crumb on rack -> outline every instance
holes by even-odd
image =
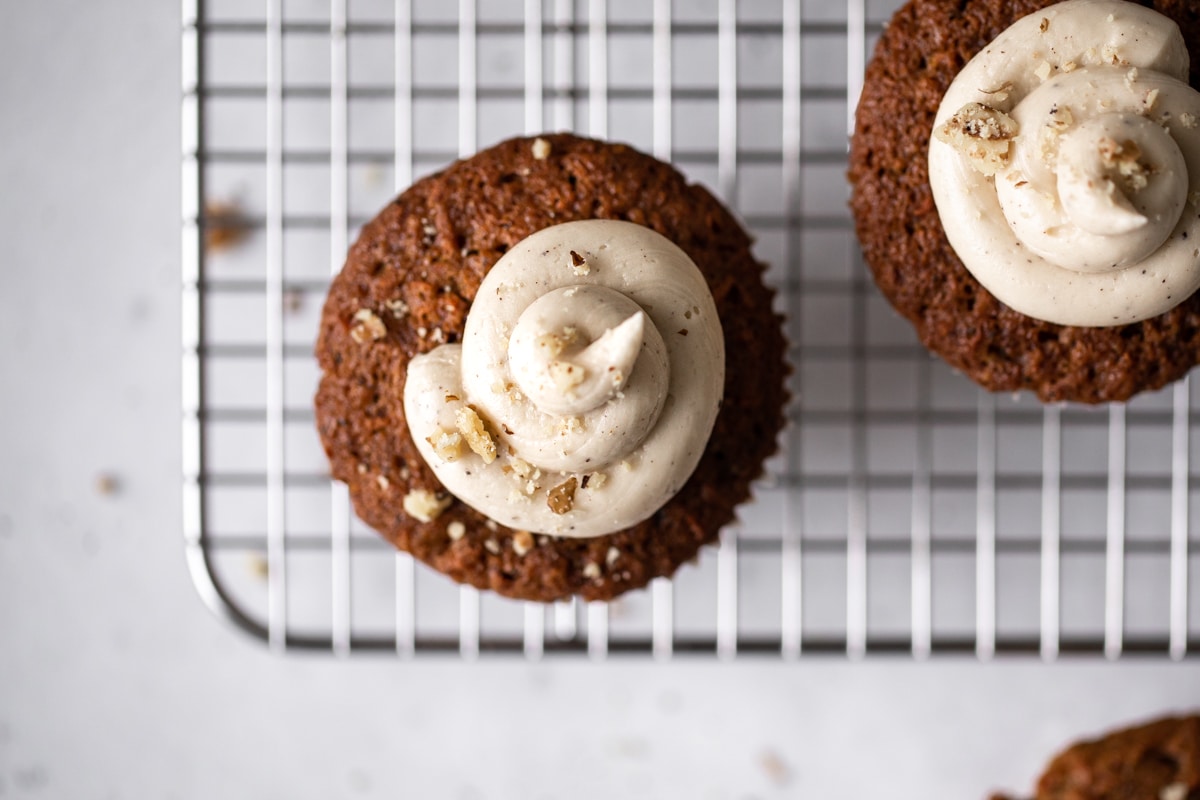
[[[360,344],[376,341],[383,338],[387,332],[386,327],[381,319],[370,309],[362,308],[355,313],[353,318],[355,324],[350,331],[351,339]]]
[[[532,535],[529,531],[521,530],[517,530],[512,538],[512,547],[517,556],[524,556],[534,547],[534,540]]]
[[[463,538],[466,531],[465,524],[460,521],[455,520],[450,522],[447,526],[446,530],[448,538],[452,541],[457,541]]]
[[[470,406],[465,406],[456,413],[456,424],[458,431],[462,434],[471,450],[480,456],[486,465],[496,460],[497,448],[491,436],[487,431],[478,413]]]
[[[547,504],[551,511],[555,514],[561,515],[569,512],[573,507],[574,496],[578,485],[578,479],[573,476],[562,483],[550,489],[548,493]]]
[[[251,227],[250,223],[238,203],[229,201],[209,200],[204,205],[203,223],[205,248],[211,252],[218,252],[230,249],[240,244],[248,237]]]
[[[1011,142],[1019,127],[1013,118],[1001,111],[979,103],[967,103],[942,125],[935,129],[935,138],[949,145],[967,157],[972,167],[986,176],[991,176],[1008,164]]]
[[[451,504],[452,500],[448,495],[440,497],[429,490],[421,489],[416,489],[407,493],[403,499],[403,508],[406,513],[421,522],[430,522],[437,518]]]
[[[539,137],[534,140],[531,148],[533,157],[537,160],[545,160],[551,153],[551,145],[546,139]]]

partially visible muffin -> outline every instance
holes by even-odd
[[[1074,744],[1054,758],[1040,778],[1033,800],[1200,800],[1200,715],[1158,719],[1146,724],[1109,733],[1103,737]],[[1008,800],[1004,796],[996,795],[992,800]]]
[[[751,482],[760,475],[783,425],[785,350],[780,317],[772,308],[773,292],[763,284],[764,266],[751,254],[751,240],[733,216],[702,186],[690,183],[674,168],[624,145],[563,134],[509,140],[414,183],[365,226],[328,294],[316,350],[324,374],[315,400],[317,424],[335,478],[347,483],[357,515],[392,543],[457,581],[525,600],[550,601],[574,595],[602,601],[674,572],[733,519],[736,506],[749,498]],[[715,302],[727,353],[723,396],[710,439],[695,471],[674,497],[645,520],[613,533],[586,538],[544,535],[504,527],[447,492],[419,451],[406,420],[403,396],[410,362],[440,345],[460,342],[480,283],[498,261],[530,235],[559,224],[581,220],[621,220],[649,228],[673,242],[696,264]],[[663,335],[686,337],[688,324]],[[581,478],[577,491],[596,489]]]
[[[854,186],[851,203],[864,256],[880,290],[897,310],[913,324],[922,343],[985,388],[994,391],[1032,390],[1044,401],[1068,400],[1091,403],[1125,400],[1139,392],[1156,389],[1185,375],[1200,359],[1200,294],[1194,294],[1167,312],[1142,321],[1114,327],[1084,327],[1056,324],[1028,316],[1001,302],[966,269],[946,236],[929,182],[929,140],[942,97],[968,61],[1017,20],[1053,4],[1045,0],[911,0],[896,12],[880,39],[866,73],[851,146],[849,178]],[[1190,85],[1200,87],[1200,0],[1159,0],[1148,4],[1178,25],[1191,56]]]

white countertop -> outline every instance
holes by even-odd
[[[4,388],[0,421],[0,798],[324,798],[337,797],[506,798],[695,797],[700,798],[843,797],[982,798],[990,788],[1028,788],[1046,757],[1067,739],[1125,721],[1200,704],[1200,669],[1188,664],[1006,661],[983,666],[966,659],[915,664],[903,659],[843,660],[650,663],[644,660],[459,663],[452,659],[399,663],[389,658],[278,657],[209,616],[193,592],[182,557],[179,478],[179,328],[178,9],[176,3],[27,3],[9,9],[0,33],[0,370]],[[115,475],[119,489],[109,496],[97,490],[99,475]]]

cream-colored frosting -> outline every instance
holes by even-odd
[[[527,237],[502,257],[482,281],[468,316],[461,345],[443,345],[411,361],[404,392],[405,414],[417,448],[445,487],[460,500],[508,527],[559,536],[590,537],[618,531],[650,516],[681,488],[698,464],[712,429],[724,390],[724,341],[714,302],[700,271],[681,249],[650,229],[626,221],[594,220],[559,224]],[[482,437],[471,420],[482,422]]]
[[[1166,313],[1200,287],[1200,94],[1187,85],[1189,56],[1178,26],[1157,12],[1120,0],[1068,0],[1019,20],[970,61],[954,80],[937,113],[929,154],[930,181],[941,221],[952,246],[970,272],[999,300],[1028,316],[1065,325],[1114,326]]]

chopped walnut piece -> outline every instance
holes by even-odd
[[[430,522],[437,518],[451,503],[452,499],[448,496],[439,497],[432,492],[424,489],[416,489],[407,493],[403,499],[403,508],[406,513],[421,522]]]
[[[1040,20],[1039,27],[1039,32],[1045,33],[1049,29],[1050,25],[1050,20],[1044,17]]]
[[[615,547],[610,547],[607,552],[605,561],[607,566],[611,568],[621,556],[621,551]]]
[[[552,512],[560,515],[569,512],[573,507],[574,496],[578,485],[578,480],[573,476],[562,483],[550,489],[548,495],[547,504]]]
[[[408,305],[402,300],[398,299],[394,299],[385,302],[385,306],[394,318],[400,318],[404,316],[408,313],[409,309]]]
[[[361,344],[382,339],[387,333],[386,327],[381,319],[370,309],[362,308],[355,313],[353,319],[356,323],[350,330],[351,338],[356,342]]]
[[[1056,130],[1065,130],[1074,124],[1074,118],[1072,113],[1068,107],[1064,106],[1053,106],[1050,112],[1051,118],[1048,125]]]
[[[512,547],[517,556],[524,556],[534,547],[534,540],[532,535],[529,531],[519,530],[514,533],[512,540]]]
[[[588,562],[584,567],[582,571],[583,576],[591,580],[598,580],[602,574],[599,565],[594,562]]]
[[[1124,82],[1127,88],[1132,88],[1133,83],[1137,82],[1139,75],[1138,68],[1134,67],[1128,70],[1124,78]]]
[[[565,394],[570,393],[586,379],[586,370],[581,366],[561,361],[552,361],[549,366],[549,370],[556,387]]]
[[[1099,153],[1102,164],[1107,168],[1114,169],[1125,181],[1127,187],[1133,191],[1144,189],[1148,185],[1151,169],[1144,163],[1139,160],[1142,154],[1137,144],[1131,140],[1120,142],[1106,136],[1099,142]]]
[[[427,439],[436,454],[446,462],[452,462],[458,459],[462,454],[463,437],[456,431],[449,431],[442,429],[434,436]]]
[[[516,476],[523,479],[530,477],[534,469],[528,462],[516,457],[510,459],[509,465]]]
[[[934,132],[935,138],[950,145],[967,157],[972,167],[986,176],[993,175],[1008,164],[1011,139],[1016,136],[1018,125],[1008,114],[978,103],[968,103]]]
[[[490,464],[495,460],[497,453],[496,445],[491,436],[487,431],[478,413],[470,406],[465,406],[456,413],[456,424],[458,431],[462,434],[471,450],[480,456],[485,464]]]
[[[1073,72],[1074,70],[1078,68],[1078,64],[1074,61],[1069,61],[1062,64],[1061,69],[1062,72],[1067,73]]]
[[[543,350],[552,358],[557,357],[568,347],[576,342],[578,338],[578,330],[573,327],[565,327],[561,333],[545,333],[536,338],[536,345]]]
[[[456,520],[449,523],[446,529],[447,535],[451,541],[458,541],[465,535],[466,529],[464,523]]]
[[[1046,61],[1042,61],[1034,72],[1035,76],[1044,82],[1049,78],[1053,70],[1052,65]]]
[[[587,486],[594,490],[602,488],[605,484],[607,480],[607,474],[603,472],[590,473],[590,480]]]
[[[551,144],[546,140],[539,137],[534,140],[531,148],[533,157],[537,160],[544,160],[551,154]]]

